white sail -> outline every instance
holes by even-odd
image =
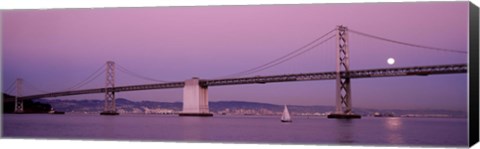
[[[291,122],[292,121],[287,107],[285,104],[284,109],[281,119],[282,122]]]

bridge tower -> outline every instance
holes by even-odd
[[[339,25],[341,26],[337,26],[336,43],[336,50],[337,48],[336,55],[336,108],[334,113],[328,115],[328,118],[360,118],[361,116],[352,113],[351,91],[349,67],[349,57],[350,59],[349,50],[349,41],[348,28],[345,26]]]
[[[208,87],[205,85],[201,84],[199,79],[197,78],[193,78],[185,81],[185,85],[183,91],[183,109],[179,116],[201,116],[206,117],[213,116],[213,114],[209,112],[208,101]]]
[[[15,106],[14,113],[22,113],[24,112],[23,101],[23,100],[18,98],[22,97],[23,80],[24,79],[17,78],[16,81],[16,91],[15,102]]]
[[[120,114],[116,111],[115,98],[115,72],[114,74],[115,67],[115,63],[112,61],[107,61],[106,66],[106,77],[105,96],[104,111],[99,114],[104,115],[116,115]]]

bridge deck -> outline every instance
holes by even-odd
[[[360,78],[383,77],[409,76],[412,75],[428,75],[439,74],[462,73],[466,73],[468,68],[466,64],[458,64],[454,65],[445,65],[429,66],[411,67],[393,68],[375,69],[357,70],[349,71],[349,76],[353,79]],[[321,72],[317,73],[312,73],[290,74],[280,75],[266,76],[262,76],[239,78],[222,79],[210,80],[206,80],[202,82],[207,86],[229,85],[242,84],[267,83],[277,82],[300,81],[325,80],[336,79],[336,72]],[[344,72],[340,72],[341,77],[348,75]]]
[[[459,73],[466,73],[468,69],[467,64],[455,64],[453,65],[446,65],[424,66],[411,67],[393,68],[372,69],[360,70],[351,70],[348,74],[344,72],[340,72],[340,75],[345,76],[349,75],[351,79],[361,78],[384,77],[394,77],[401,76],[422,75],[446,74]],[[282,75],[262,76],[235,78],[205,80],[201,80],[200,84],[204,86],[238,85],[243,84],[259,84],[279,82],[300,81],[329,80],[336,79],[336,72],[320,72],[316,73],[311,73],[289,74]],[[145,90],[175,88],[182,88],[184,85],[184,81],[179,82],[175,82],[152,84],[121,86],[107,89],[108,91],[121,92],[143,90]],[[71,91],[66,91],[26,96],[19,98],[22,99],[36,99],[50,97],[68,96],[85,94],[104,93],[106,89],[104,88],[98,88],[94,89],[90,89]]]

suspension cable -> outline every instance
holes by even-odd
[[[42,90],[32,85],[27,82],[26,84],[24,80],[23,86],[37,92],[44,93],[50,93],[48,91]]]
[[[17,82],[15,81],[13,81],[5,91],[5,93],[10,94],[11,91],[13,91],[15,83]]]
[[[67,91],[75,89],[82,87],[87,84],[91,82],[91,81],[95,79],[101,74],[103,74],[103,71],[100,70],[103,70],[105,66],[106,67],[107,66],[103,65],[101,67],[96,70],[85,79],[81,81],[73,86],[63,90],[63,91]]]
[[[307,51],[309,51],[315,47],[327,41],[325,40],[313,46],[312,45],[325,37],[331,33],[336,30],[336,29],[337,28],[333,29],[321,36],[299,48],[278,58],[259,66],[243,71],[220,77],[216,77],[219,78],[223,78],[235,76],[242,76],[246,75],[265,70],[266,69],[270,68],[277,65],[289,60],[292,58],[302,54],[306,52]],[[331,39],[333,37],[329,37],[327,40]],[[309,49],[304,49],[307,48]]]
[[[241,75],[243,76],[247,75],[261,71],[262,71],[269,68],[276,66],[292,59],[303,54],[312,50],[322,44],[328,41],[337,35],[333,35],[331,36],[319,43],[299,53],[295,54],[295,55],[283,60],[276,63],[267,67],[261,69],[245,74]]]
[[[92,81],[97,79],[100,75],[104,74],[103,70],[102,72],[97,74],[97,75],[93,77],[89,80],[85,81],[84,83],[80,84],[76,87],[73,87],[68,90],[73,90],[78,89],[92,82]]]
[[[164,83],[169,82],[169,81],[154,79],[149,77],[143,76],[127,69],[124,67],[118,64],[117,63],[118,70],[131,76],[145,80],[151,81]]]
[[[412,47],[421,48],[430,50],[434,50],[439,51],[456,53],[467,54],[467,52],[466,51],[462,51],[449,49],[440,48],[427,46],[415,44],[409,43],[404,42],[390,39],[385,38],[373,35],[361,32],[355,30],[349,29],[350,32],[355,34],[371,38],[384,41],[398,44]]]

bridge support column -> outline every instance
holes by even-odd
[[[357,118],[361,118],[361,116],[352,113],[351,90],[350,82],[349,63],[349,47],[348,28],[344,26],[338,26],[337,29],[338,31],[336,37],[337,41],[336,72],[336,108],[334,113],[328,115],[328,118],[339,118],[344,119]],[[341,72],[345,72],[342,74]]]
[[[22,96],[23,80],[24,79],[17,79],[16,82],[16,91],[15,102],[15,106],[14,113],[23,113],[24,111],[23,101],[22,99],[18,99]]]
[[[114,80],[115,73],[114,72],[115,64],[113,61],[109,61],[105,64],[107,65],[106,70],[106,79],[105,96],[104,111],[99,114],[104,115],[118,115],[120,114],[116,111],[115,98],[115,93],[114,89],[115,85]]]
[[[209,112],[208,101],[208,87],[206,86],[202,86],[198,78],[192,78],[194,79],[187,80],[185,81],[185,85],[183,91],[183,111],[178,115],[181,116],[202,116],[206,117],[213,116],[213,114]]]

